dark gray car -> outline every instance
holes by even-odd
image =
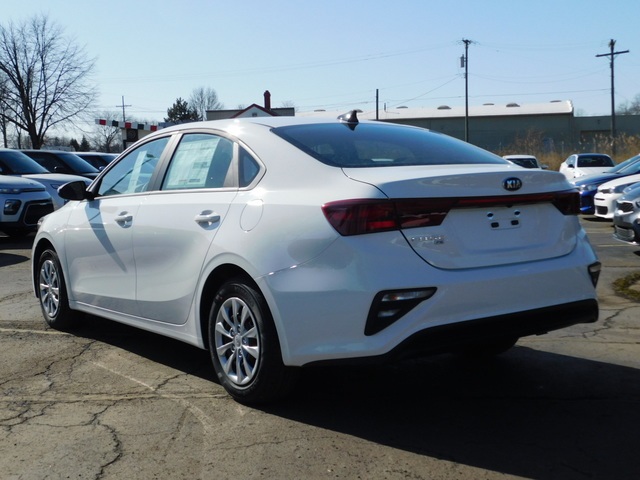
[[[95,179],[100,171],[88,162],[72,152],[49,150],[22,150],[22,152],[29,156],[46,169],[53,173],[58,173],[73,174],[83,176],[87,178]]]

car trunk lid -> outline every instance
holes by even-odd
[[[567,206],[563,203],[576,198],[565,178],[556,172],[507,168],[501,165],[449,166],[443,167],[411,167],[344,169],[345,174],[353,180],[373,185],[396,204],[399,216],[403,218],[401,231],[412,249],[423,259],[435,267],[446,269],[459,269],[521,263],[563,256],[571,252],[575,246],[579,224],[575,215],[568,215],[561,210]],[[423,220],[429,215],[436,219],[432,222]]]

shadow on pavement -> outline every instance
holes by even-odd
[[[416,454],[506,474],[536,479],[640,479],[640,371],[631,368],[544,352],[517,346],[502,356],[481,362],[445,355],[380,367],[319,367],[304,369],[297,389],[291,397],[282,402],[261,407],[266,413]],[[90,323],[75,334],[117,346],[150,360],[213,382],[215,378],[207,352],[163,337],[89,316]]]

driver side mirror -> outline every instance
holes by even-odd
[[[87,184],[83,181],[73,181],[63,185],[58,189],[58,193],[60,197],[66,200],[73,200],[78,201],[87,199],[92,200],[94,197],[92,193],[87,191]]]

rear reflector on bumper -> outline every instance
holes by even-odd
[[[368,316],[364,333],[368,336],[375,334],[392,324],[420,303],[425,300],[432,297],[437,289],[433,287],[428,288],[388,291],[379,292],[374,298]]]

